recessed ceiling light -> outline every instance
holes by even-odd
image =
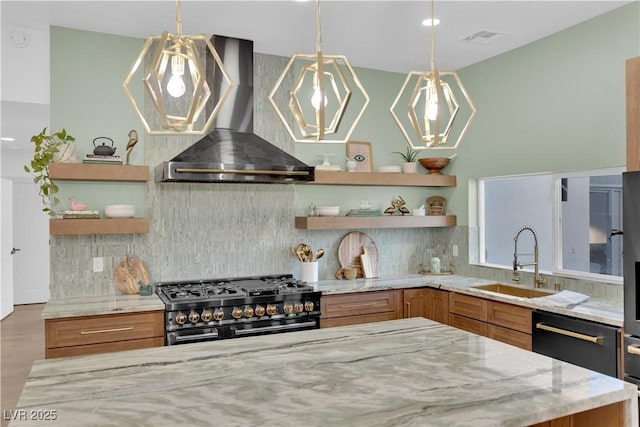
[[[437,26],[440,22],[441,21],[437,18],[433,18],[433,20],[430,18],[429,18],[422,21],[422,25],[425,26],[429,27],[432,26],[432,20],[433,22],[433,26]]]
[[[4,141],[11,142],[15,141],[15,138],[9,137],[1,137],[0,140]]]

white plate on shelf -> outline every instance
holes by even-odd
[[[400,173],[403,171],[402,170],[401,166],[382,166],[378,168],[378,172],[383,173]]]

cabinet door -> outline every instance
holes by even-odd
[[[427,318],[444,324],[449,324],[449,292],[447,291],[435,289],[427,289]]]
[[[427,318],[428,310],[428,296],[427,289],[406,289],[402,292],[404,296],[403,301],[403,318],[419,317],[423,317]]]

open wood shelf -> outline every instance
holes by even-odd
[[[118,234],[149,233],[149,220],[145,218],[109,218],[105,219],[54,219],[50,220],[49,235],[77,235],[100,234]]]
[[[348,216],[322,217],[295,217],[295,228],[300,229],[320,230],[337,229],[372,228],[410,228],[433,227],[449,227],[457,225],[457,220],[455,215],[442,215],[440,216],[389,216],[367,217]]]
[[[409,187],[413,186],[426,187],[454,187],[457,185],[456,176],[449,175],[429,174],[379,173],[355,172],[327,171],[315,170],[315,180],[306,184],[315,185],[356,185],[379,186],[405,186]]]
[[[114,181],[137,182],[145,182],[149,180],[149,167],[145,165],[111,165],[93,164],[71,163],[51,163],[49,166],[49,175],[52,180],[87,181]]]

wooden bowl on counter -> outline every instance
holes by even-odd
[[[420,164],[426,169],[429,170],[429,174],[441,174],[441,170],[447,166],[450,162],[450,158],[446,157],[436,157],[434,158],[423,158],[419,159]]]

